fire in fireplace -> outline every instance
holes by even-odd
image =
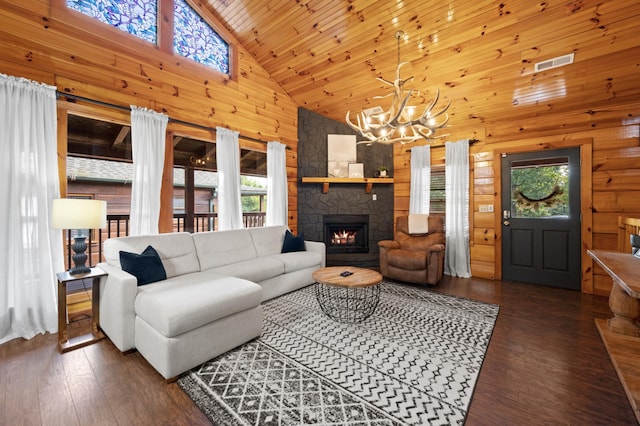
[[[357,231],[352,231],[343,230],[335,232],[331,235],[330,244],[332,245],[345,246],[351,246],[355,245],[356,241]]]
[[[368,215],[323,215],[324,239],[327,249],[327,253],[369,253],[368,240],[368,225],[369,219]]]

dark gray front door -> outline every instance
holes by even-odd
[[[520,281],[578,290],[581,286],[580,189],[580,153],[578,147],[557,150],[512,154],[503,154],[501,161],[502,173],[502,274],[504,280]]]

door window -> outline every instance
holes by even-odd
[[[511,169],[511,218],[568,218],[570,213],[569,206],[569,165],[567,157],[530,161],[513,162]]]

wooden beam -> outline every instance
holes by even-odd
[[[112,148],[117,146],[122,145],[127,135],[129,134],[130,130],[130,126],[122,126],[111,147]]]

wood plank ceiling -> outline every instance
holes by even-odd
[[[299,106],[342,122],[348,109],[354,114],[365,108],[380,105],[387,109],[389,99],[373,99],[377,95],[389,94],[390,88],[375,77],[393,80],[397,63],[397,43],[395,32],[401,29],[408,38],[401,42],[400,60],[411,63],[402,69],[402,77],[415,76],[414,87],[422,91],[413,104],[423,104],[431,99],[437,87],[441,90],[441,103],[452,100],[450,126],[481,126],[554,114],[566,114],[578,110],[591,115],[610,106],[633,103],[640,99],[638,79],[640,51],[637,23],[640,16],[640,3],[636,0],[513,1],[469,0],[335,0],[272,0],[250,1],[205,0],[205,5],[254,57]],[[534,63],[575,52],[575,64],[535,74]]]

